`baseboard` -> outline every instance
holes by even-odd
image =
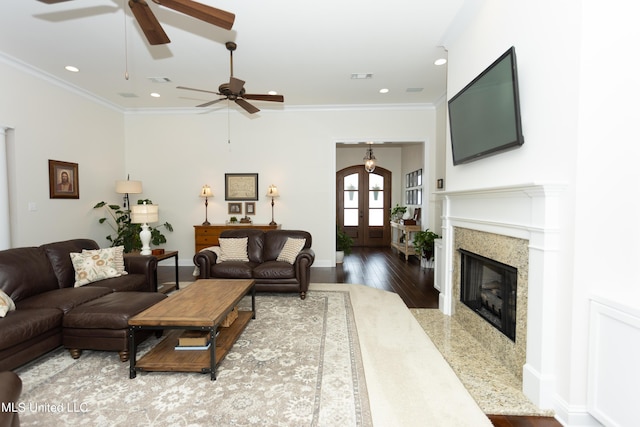
[[[555,402],[555,417],[563,426],[572,427],[602,427],[602,424],[595,419],[592,415],[588,413],[586,405],[570,405],[565,401],[556,395]]]

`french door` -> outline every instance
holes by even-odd
[[[391,172],[378,166],[372,173],[366,172],[362,164],[345,168],[336,173],[336,188],[337,226],[354,239],[354,246],[388,246],[390,242],[390,226],[389,222],[391,198]]]

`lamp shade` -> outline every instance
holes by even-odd
[[[142,193],[142,181],[121,180],[117,180],[116,183],[116,193],[123,194],[137,194]]]
[[[273,184],[269,186],[268,191],[266,195],[268,197],[270,197],[274,198],[279,197],[279,193],[277,187]]]
[[[201,190],[200,195],[200,197],[212,197],[213,195],[213,194],[210,187],[208,185],[204,185]]]
[[[131,221],[134,223],[145,224],[150,223],[157,222],[159,218],[158,215],[158,206],[150,204],[140,204],[131,206]]]

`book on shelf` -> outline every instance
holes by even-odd
[[[205,345],[199,346],[175,345],[177,346],[173,347],[176,349],[174,350],[208,350],[210,347],[211,343],[210,342]]]
[[[204,346],[208,344],[210,340],[210,332],[206,330],[185,330],[178,339],[178,346]]]

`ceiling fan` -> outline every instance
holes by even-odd
[[[251,115],[261,110],[248,102],[247,99],[252,100],[279,102],[284,102],[284,97],[281,95],[259,94],[246,94],[244,87],[245,81],[238,79],[233,76],[233,52],[237,47],[236,43],[228,41],[225,45],[230,53],[230,81],[219,86],[218,92],[179,86],[176,88],[215,94],[224,97],[198,105],[196,107],[207,107],[221,101],[226,99],[235,102]]]
[[[232,28],[235,18],[235,14],[190,0],[153,0],[154,3],[169,8],[214,25],[229,30]],[[129,0],[128,2],[133,14],[150,44],[154,45],[169,44],[170,40],[145,0]],[[65,2],[70,0],[38,0],[44,3],[51,4]]]

